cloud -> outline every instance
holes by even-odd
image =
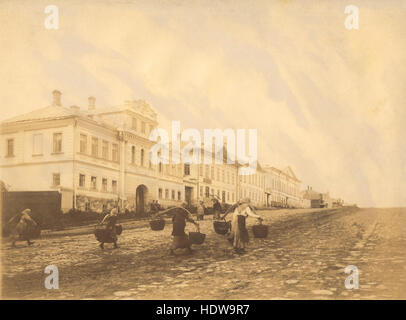
[[[89,95],[97,96],[97,105],[117,105],[128,99],[144,99],[157,110],[164,127],[170,127],[170,120],[180,120],[183,128],[257,128],[260,136],[259,151],[262,162],[282,167],[290,165],[304,184],[363,205],[406,205],[403,192],[406,188],[405,152],[401,146],[404,133],[402,122],[406,115],[404,105],[406,98],[403,84],[406,71],[404,32],[406,25],[405,12],[399,9],[399,1],[389,1],[381,4],[359,1],[361,27],[357,32],[344,29],[344,2],[312,2],[305,6],[299,1],[273,2],[219,1],[208,4],[203,1],[185,2],[140,1],[134,2],[73,2],[60,3],[61,29],[54,32],[43,29],[43,2],[2,3],[3,23],[9,32],[1,36],[0,45],[4,50],[0,58],[6,74],[0,82],[3,89],[0,96],[5,105],[15,106],[1,110],[2,119],[49,104],[51,89],[63,90],[63,103],[83,105]]]

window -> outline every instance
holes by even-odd
[[[115,142],[112,146],[112,160],[116,162],[120,161],[119,160],[118,151],[118,144],[115,144]]]
[[[60,186],[60,174],[58,173],[54,173],[53,176],[53,184],[51,185],[56,186]]]
[[[103,141],[102,144],[102,158],[106,160],[108,160],[108,155],[109,143],[107,141]]]
[[[80,174],[79,177],[79,186],[81,187],[85,187],[85,176],[84,174]]]
[[[99,156],[98,155],[98,138],[92,137],[92,138],[91,155],[95,157]]]
[[[94,176],[92,176],[91,179],[91,187],[92,189],[96,189],[97,185],[97,178]]]
[[[184,175],[190,175],[190,164],[184,164]]]
[[[135,146],[132,146],[131,151],[131,163],[134,164],[135,162]]]
[[[169,190],[167,189],[165,189],[165,199],[168,199],[169,197]]]
[[[113,193],[117,193],[117,181],[116,180],[112,180],[112,189]]]
[[[83,153],[87,153],[87,135],[83,134],[80,134],[80,152]]]
[[[182,192],[178,191],[178,200],[181,200],[181,193]]]
[[[41,155],[43,152],[43,135],[41,134],[34,134],[33,137],[33,155]]]
[[[142,120],[141,127],[141,131],[144,135],[145,134],[146,128],[145,122],[143,121]]]
[[[230,194],[231,193],[227,192],[227,201],[230,201]]]
[[[144,166],[144,149],[141,149],[141,166]]]
[[[200,175],[201,176],[203,176],[203,166],[201,163],[199,167]]]
[[[56,153],[61,153],[62,151],[62,133],[54,133],[53,136],[53,152]]]
[[[175,190],[172,190],[172,199],[175,200]]]
[[[137,119],[136,118],[132,118],[132,129],[136,131],[137,129]]]
[[[159,188],[158,193],[159,200],[160,199],[162,199],[163,193],[163,192],[162,188]]]
[[[232,201],[234,204],[235,200],[235,195],[236,194],[232,193]]]
[[[205,197],[210,197],[210,189],[207,185],[205,188]]]
[[[199,189],[200,193],[201,198],[203,195],[203,188],[204,187],[200,186],[200,191]]]
[[[227,182],[229,185],[230,181],[230,174],[227,170]]]
[[[104,178],[102,180],[102,190],[103,192],[107,192],[107,180],[108,179]]]
[[[220,181],[225,182],[225,172],[226,171],[222,170],[222,180]]]
[[[9,157],[13,157],[14,155],[14,139],[8,139],[7,142],[7,156]]]

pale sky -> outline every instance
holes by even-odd
[[[406,206],[406,149],[403,142],[406,131],[406,1],[310,1],[244,1],[240,0],[196,1],[106,1],[4,1],[0,2],[0,64],[2,70],[0,80],[1,120],[49,105],[53,88],[62,91],[62,105],[77,105],[86,109],[88,95],[96,96],[96,106],[113,106],[129,99],[144,99],[158,112],[161,123],[166,127],[170,120],[180,120],[182,128],[257,128],[259,135],[260,162],[282,168],[289,165],[303,183],[303,190],[309,184],[316,190],[364,206]],[[45,5],[53,4],[59,7],[59,30],[47,30],[44,25]],[[347,30],[344,25],[345,18],[344,9],[349,4],[359,6],[359,30]]]

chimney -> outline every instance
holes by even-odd
[[[95,102],[96,98],[92,96],[88,97],[88,110],[94,110],[95,108]]]
[[[61,106],[61,92],[57,90],[55,90],[52,92],[53,96],[53,106]]]

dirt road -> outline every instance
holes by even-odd
[[[195,247],[195,253],[190,256],[182,254],[174,257],[168,254],[171,230],[171,225],[167,225],[163,231],[155,232],[145,226],[125,231],[119,239],[120,249],[113,250],[112,245],[106,244],[104,252],[99,248],[93,235],[64,236],[37,240],[33,247],[26,247],[26,243],[19,243],[18,249],[9,249],[7,244],[3,243],[1,249],[4,297],[22,299],[248,299],[385,299],[406,298],[406,209],[368,209],[342,208],[330,210],[315,209],[260,211],[270,229],[267,239],[253,239],[250,226],[257,221],[247,219],[251,240],[246,254],[240,256],[232,253],[232,248],[226,239],[213,231],[211,217],[201,223],[201,231],[207,234],[205,244]],[[49,290],[45,288],[44,281],[47,275],[43,271],[47,265],[57,265],[59,272],[59,290]],[[359,271],[359,289],[347,289],[343,283],[348,275],[343,271],[347,265],[355,265]]]

